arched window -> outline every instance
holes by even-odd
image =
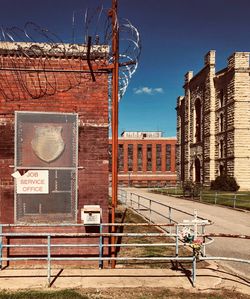
[[[219,131],[222,132],[224,131],[224,116],[221,112],[219,120]]]
[[[200,99],[197,99],[195,102],[195,140],[196,142],[200,142],[201,140],[201,103]]]
[[[224,157],[224,144],[223,140],[220,140],[219,147],[219,157],[222,158]]]

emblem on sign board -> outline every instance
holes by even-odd
[[[40,127],[36,127],[35,130],[35,135],[31,142],[32,148],[37,157],[42,160],[49,163],[57,159],[61,155],[64,150],[65,146],[61,133],[62,133],[62,127],[46,126],[42,126]]]

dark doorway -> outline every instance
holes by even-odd
[[[195,160],[195,181],[196,183],[200,183],[201,181],[201,172],[200,165],[200,161],[197,157]]]
[[[224,173],[224,167],[225,166],[221,165],[219,167],[219,174],[221,177]]]

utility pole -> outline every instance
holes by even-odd
[[[112,209],[111,222],[115,224],[115,209],[117,206],[118,184],[118,103],[119,81],[119,33],[117,13],[118,4],[118,0],[112,0],[112,9],[111,13],[112,21],[112,54],[113,58],[112,81]],[[111,257],[115,257],[116,246],[111,246]],[[111,245],[115,244],[116,239],[113,235],[111,238]],[[111,260],[111,267],[114,268],[116,263],[115,260]],[[115,231],[115,226],[112,226],[111,230],[113,234]]]

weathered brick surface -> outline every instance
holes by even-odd
[[[124,169],[118,173],[118,179],[120,184],[129,185],[127,184],[138,186],[145,186],[164,185],[169,183],[174,184],[176,183],[176,162],[175,158],[176,154],[176,138],[167,137],[165,138],[164,137],[157,139],[139,139],[119,138],[118,144],[123,146],[124,152],[123,162],[124,164]],[[152,170],[150,171],[147,170],[147,145],[152,145]],[[129,144],[133,145],[133,164],[132,169],[128,170],[128,146]],[[156,146],[161,144],[161,170],[157,170],[156,163]],[[139,171],[137,162],[138,156],[137,148],[139,144],[142,145],[142,169],[143,170]],[[167,144],[171,146],[171,151],[169,156],[170,160],[170,170],[166,170],[166,146]],[[112,140],[110,138],[109,142],[110,146],[112,144]]]
[[[103,222],[109,222],[108,207],[108,81],[107,74],[96,75],[96,82],[92,81],[90,74],[81,74],[81,78],[73,73],[58,72],[54,73],[39,74],[39,83],[36,76],[33,77],[24,72],[22,74],[23,81],[28,87],[30,95],[24,92],[20,82],[12,72],[4,72],[5,80],[1,82],[1,88],[5,93],[0,93],[0,223],[14,223],[14,183],[11,174],[13,172],[14,158],[14,111],[28,111],[78,113],[79,121],[79,148],[78,152],[80,168],[78,174],[78,179],[77,222],[80,223],[80,209],[86,204],[100,204],[103,210]],[[79,69],[79,60],[75,59],[51,58],[50,59],[50,67],[58,67],[58,59],[60,59],[60,66],[66,70]],[[20,67],[24,66],[21,58],[7,56],[0,56],[1,64],[5,67],[13,67],[13,61]],[[84,228],[51,228],[40,228],[39,231],[64,231],[75,232],[79,231],[84,232]],[[96,253],[98,249],[74,249],[72,252],[83,254],[90,252]],[[32,68],[41,66],[39,59],[33,59],[30,67]],[[11,92],[16,96],[16,100],[7,100],[5,95]],[[48,81],[53,82],[53,88],[64,91],[53,93],[52,87],[48,85]],[[27,242],[23,240],[13,239],[8,242]],[[21,252],[12,248],[11,253],[16,254]],[[64,249],[56,250],[59,255],[64,253]],[[47,94],[51,91],[51,95],[42,95],[45,89],[47,89]],[[77,242],[83,242],[76,239],[70,241]],[[82,61],[81,64],[86,66],[86,61]],[[26,253],[31,252],[27,249]],[[32,230],[27,228],[28,231]]]

